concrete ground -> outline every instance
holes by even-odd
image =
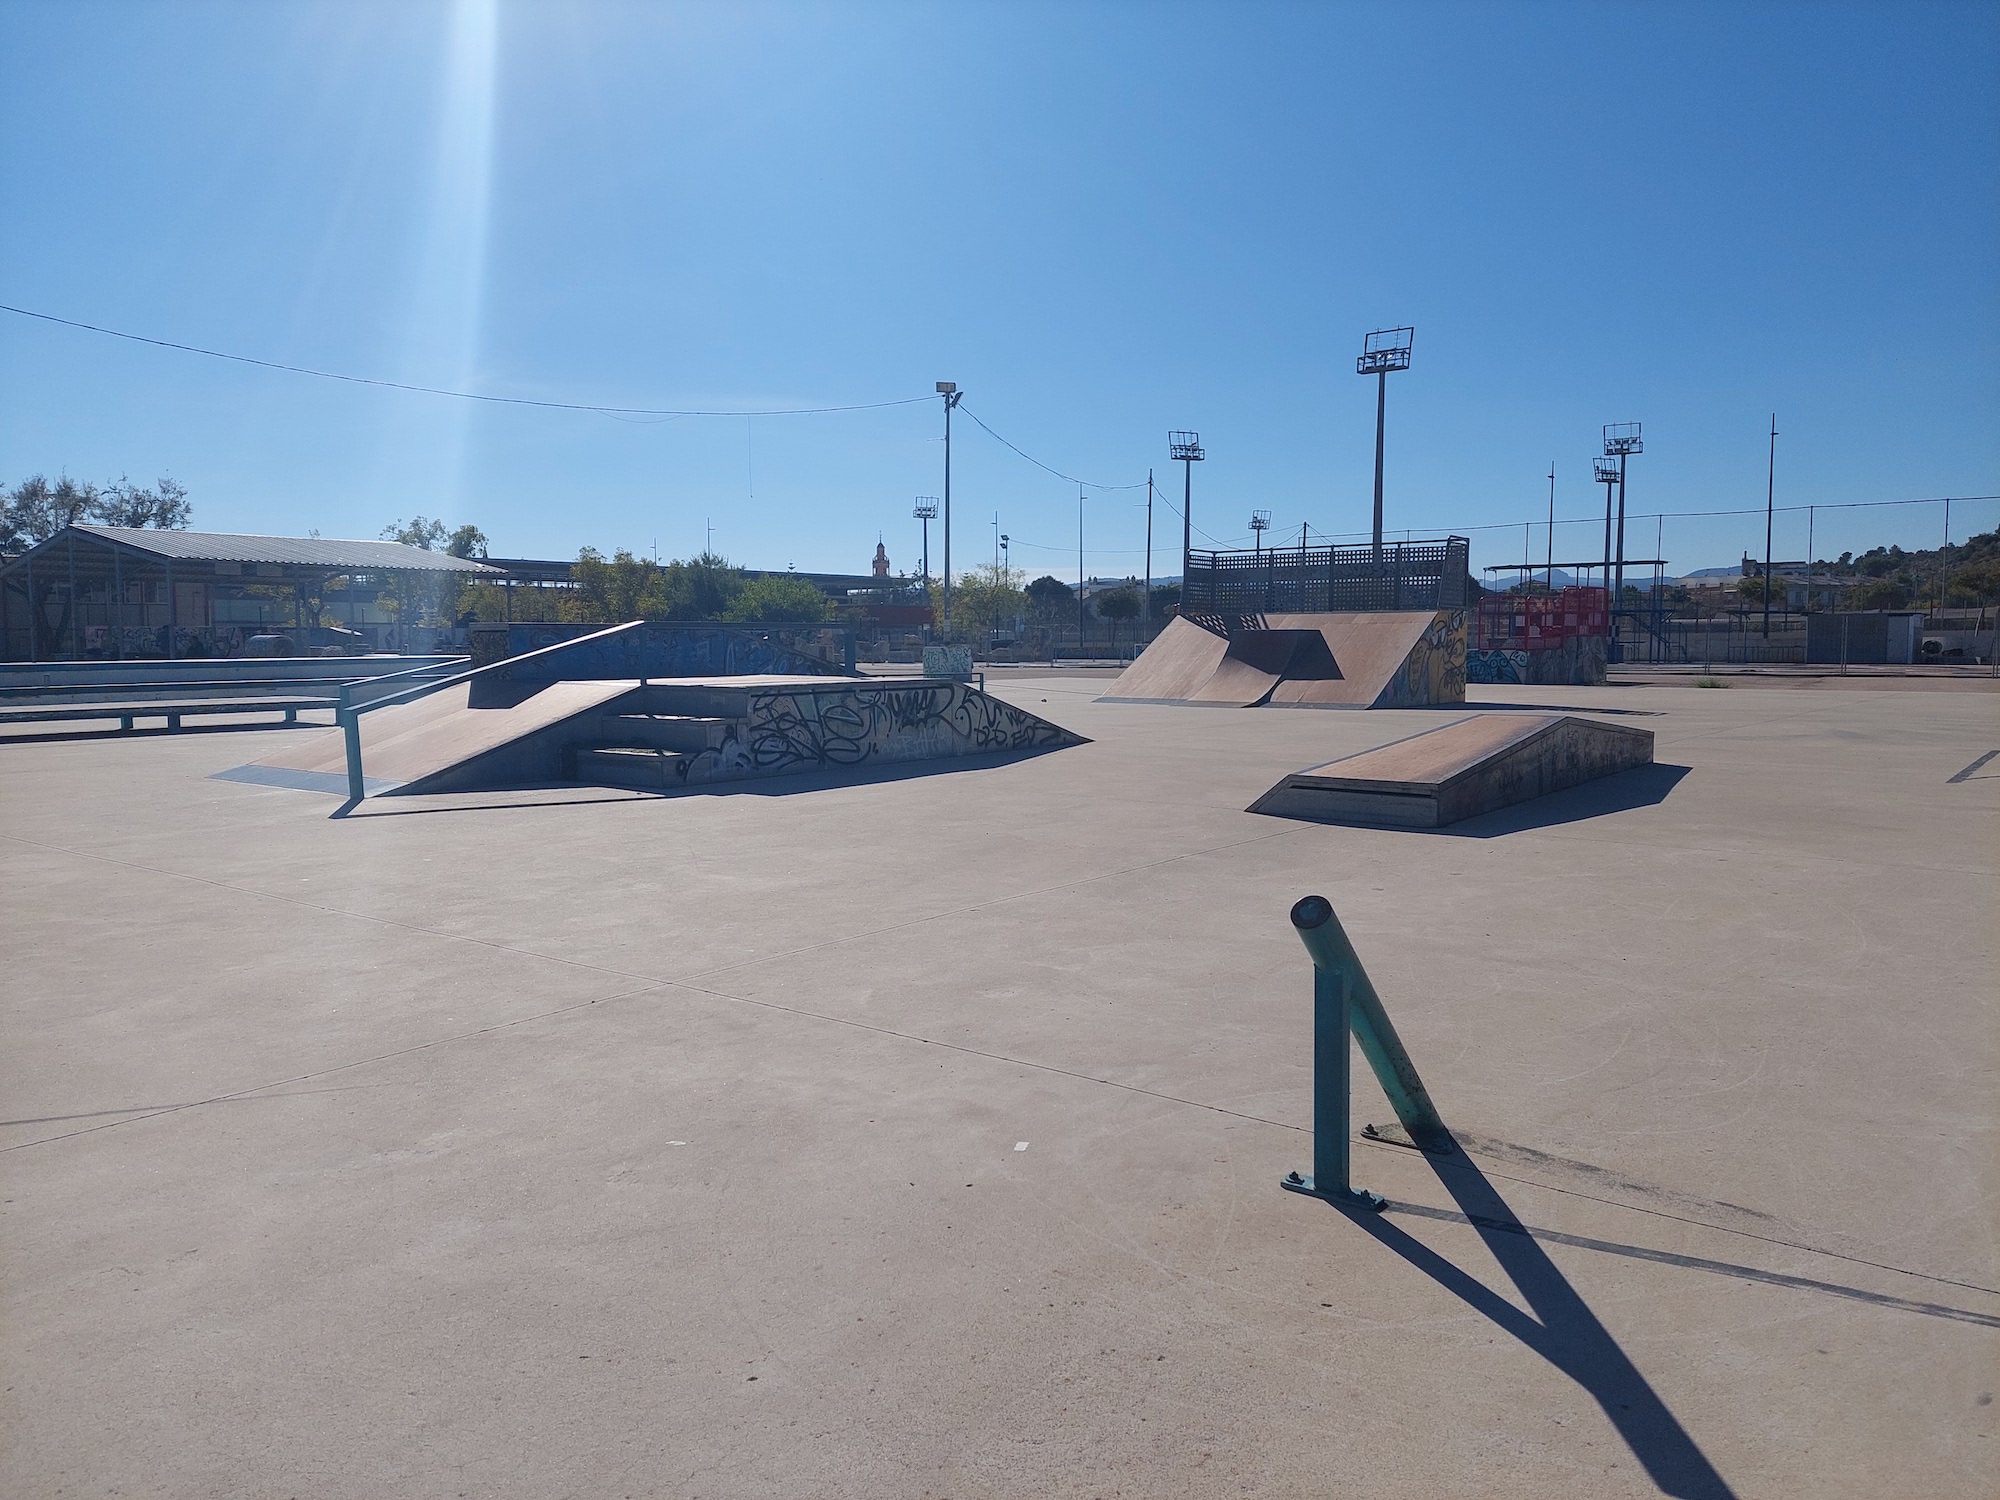
[[[2000,1333],[1994,928],[2000,759],[2000,697],[1982,692],[1647,687],[1474,689],[1485,701],[1575,705],[1657,731],[1659,766],[1429,835],[1289,823],[1241,811],[1282,774],[1443,721],[1444,715],[1096,705],[1105,673],[998,676],[1000,693],[1095,740],[1034,759],[839,786],[804,778],[666,798],[566,790],[370,802],[343,819],[333,797],[207,779],[268,752],[285,730],[0,746],[4,1062],[0,1491],[17,1496],[593,1497],[1494,1496],[1989,1496],[1995,1492]],[[1277,1187],[1309,1162],[1309,969],[1286,909],[1309,891],[1331,897],[1466,1156],[1451,1162],[1356,1137],[1355,1178],[1393,1200],[1388,1214],[1354,1217]],[[1389,1114],[1358,1067],[1355,1124]]]

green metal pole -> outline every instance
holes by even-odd
[[[1308,1179],[1293,1171],[1280,1180],[1282,1188],[1349,1206],[1380,1211],[1387,1201],[1374,1193],[1354,1189],[1350,1183],[1349,1103],[1350,1095],[1350,1021],[1347,974],[1339,968],[1314,965],[1313,1174]]]
[[[1349,1018],[1345,978],[1338,970],[1314,969],[1315,1022],[1314,1047],[1314,1131],[1313,1160],[1314,1180],[1322,1191],[1350,1192],[1349,1106],[1351,1089],[1350,1068]]]
[[[339,690],[339,704],[336,717],[344,732],[348,793],[351,801],[358,802],[365,799],[365,789],[359,729],[359,715],[351,703],[351,685],[343,683]]]
[[[1317,969],[1338,971],[1346,976],[1349,1020],[1354,1036],[1402,1124],[1413,1140],[1423,1145],[1448,1143],[1448,1133],[1331,906],[1323,896],[1308,896],[1295,905],[1290,916]]]

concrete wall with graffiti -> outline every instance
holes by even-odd
[[[914,684],[832,688],[795,687],[751,690],[746,717],[734,724],[721,745],[681,761],[683,785],[828,768],[887,764],[980,754],[1025,753],[1088,743],[1082,737],[963,683],[922,682]]]
[[[1467,680],[1474,683],[1533,685],[1602,685],[1606,680],[1606,639],[1600,636],[1574,637],[1554,646],[1536,650],[1510,649],[1470,650],[1466,660]]]
[[[1463,609],[1438,611],[1371,707],[1380,708],[1400,708],[1464,702],[1467,679],[1468,615]]]

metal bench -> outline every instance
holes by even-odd
[[[335,711],[338,700],[326,697],[246,697],[230,700],[186,700],[173,702],[78,703],[0,709],[0,724],[31,724],[97,720],[117,718],[120,732],[133,731],[137,717],[163,718],[168,731],[181,730],[183,717],[282,713],[284,725],[297,725],[300,711]]]

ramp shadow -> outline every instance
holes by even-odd
[[[1687,766],[1656,762],[1466,819],[1443,828],[1411,831],[1446,837],[1487,838],[1592,819],[1621,811],[1660,804],[1692,769]]]
[[[1357,1227],[1509,1333],[1577,1383],[1594,1400],[1660,1491],[1683,1500],[1734,1500],[1734,1493],[1651,1385],[1470,1158],[1454,1145],[1447,1158],[1428,1158],[1441,1183],[1532,1310],[1526,1314],[1453,1263],[1374,1211],[1339,1208]]]
[[[993,768],[1035,759],[1066,747],[1054,747],[863,767],[833,767],[680,788],[651,790],[567,782],[552,782],[506,788],[490,788],[491,792],[556,792],[566,794],[537,801],[465,801],[446,806],[395,807],[387,805],[403,799],[395,796],[370,797],[364,804],[346,803],[329,817],[399,817],[560,806],[590,806],[638,801],[661,802],[688,798],[749,796],[779,798],[838,788],[889,783]],[[479,797],[478,793],[429,793],[436,799]]]

